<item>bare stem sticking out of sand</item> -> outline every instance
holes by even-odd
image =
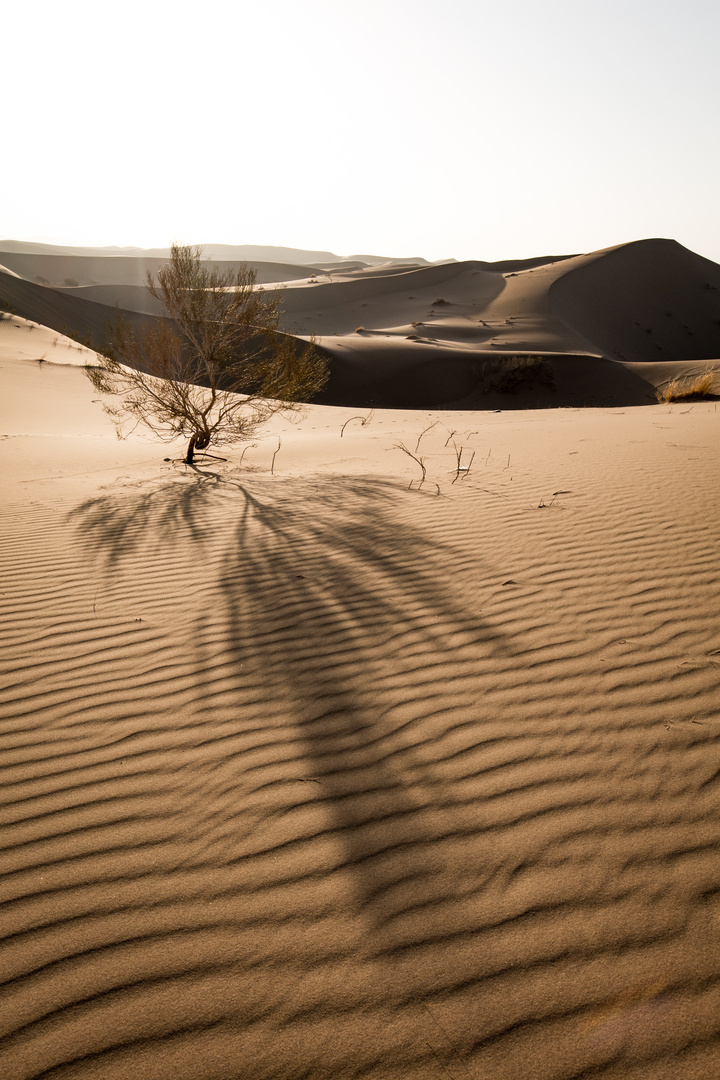
[[[281,436],[278,436],[278,445],[276,449],[273,454],[271,465],[271,475],[275,474],[274,473],[274,469],[275,459],[278,452],[282,444]]]
[[[426,478],[426,468],[424,462],[424,458],[418,457],[416,452],[414,453],[409,450],[403,443],[394,444],[394,448],[399,449],[413,459],[417,463],[421,470],[421,478],[417,487],[421,487]],[[414,481],[412,479],[407,489],[410,489]],[[419,445],[419,438],[418,440],[418,447]]]
[[[457,444],[453,441],[453,446],[456,457],[456,468],[455,475],[451,483],[454,484],[462,475],[463,479],[469,472],[476,453],[474,449],[467,465],[462,465],[462,455],[465,449],[462,445],[458,448]]]
[[[571,492],[567,490],[557,490],[559,491],[553,492],[551,501],[548,503],[545,502],[544,497],[541,500],[537,508],[547,508],[552,507],[555,502],[556,498],[560,495],[566,494],[570,494]]]
[[[423,430],[418,437],[415,449],[415,453],[417,454],[422,437],[429,431],[433,429],[437,425],[438,421],[435,421]]]
[[[367,416],[354,416],[348,419],[341,427],[340,437],[343,437],[344,432],[347,425],[354,420],[360,420],[362,426],[364,426],[370,422],[374,414],[374,408],[371,409]]]

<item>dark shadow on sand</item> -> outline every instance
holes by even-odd
[[[376,930],[416,906],[438,903],[450,895],[433,845],[453,834],[453,793],[433,765],[435,739],[483,709],[473,701],[472,678],[475,663],[513,653],[508,641],[463,603],[463,554],[422,526],[409,528],[397,511],[405,499],[425,501],[430,512],[436,496],[412,492],[384,480],[336,476],[306,479],[238,478],[200,468],[158,485],[128,489],[88,501],[70,514],[90,557],[104,561],[109,574],[127,573],[137,551],[148,546],[192,572],[192,560],[212,559],[214,583],[194,625],[198,698],[198,717],[211,725],[219,707],[237,717],[237,732],[256,734],[250,750],[268,748],[266,760],[251,752],[252,767],[238,754],[237,768],[254,787],[290,815],[304,808],[325,820],[324,831],[341,854],[335,868],[353,874],[357,908]],[[462,670],[464,715],[448,707],[447,662]],[[215,673],[222,668],[222,705],[214,699]]]

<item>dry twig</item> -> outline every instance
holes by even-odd
[[[274,473],[274,465],[276,456],[282,444],[281,436],[278,436],[278,445],[276,449],[273,454],[271,465],[271,475],[275,474]]]
[[[369,423],[373,416],[375,410],[373,406],[367,416],[354,416],[348,419],[341,427],[340,437],[342,438],[347,425],[354,420],[360,420],[362,427]]]
[[[394,448],[399,449],[410,457],[419,465],[422,474],[418,486],[419,488],[424,483],[426,476],[426,468],[424,462],[424,458],[418,457],[416,453],[411,452],[403,443],[394,444]],[[412,487],[413,481],[411,480],[408,486],[410,488]]]
[[[430,425],[423,430],[418,437],[415,449],[415,453],[417,454],[422,437],[429,431],[437,425],[438,421],[435,421]]]

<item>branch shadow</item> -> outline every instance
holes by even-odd
[[[224,785],[225,830],[233,828],[231,789],[241,775],[244,788],[269,807],[256,851],[285,857],[307,839],[302,830],[310,814],[312,839],[320,844],[322,855],[292,856],[294,881],[318,873],[344,872],[353,881],[354,905],[376,933],[411,910],[435,905],[451,895],[452,883],[443,879],[442,841],[454,834],[454,793],[434,762],[434,746],[474,709],[473,676],[477,663],[514,655],[510,642],[468,607],[462,594],[462,554],[431,530],[406,523],[418,519],[417,499],[436,500],[383,480],[352,477],[241,479],[198,468],[156,486],[128,490],[87,501],[70,515],[88,552],[115,575],[122,563],[148,566],[138,555],[141,549],[164,550],[188,573],[200,557],[213,582],[192,615],[198,715],[210,730],[220,717],[231,717],[233,732],[244,739],[219,742],[223,770],[236,770]],[[278,820],[287,831],[277,840]]]

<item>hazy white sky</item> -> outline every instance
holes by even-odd
[[[720,263],[720,4],[715,0],[260,0],[209,3],[159,0],[102,5],[95,0],[36,0],[3,13],[3,79],[6,104],[0,209],[0,237],[75,244],[164,245],[171,241],[276,244],[354,254],[494,259],[587,251],[649,236],[667,236]]]

